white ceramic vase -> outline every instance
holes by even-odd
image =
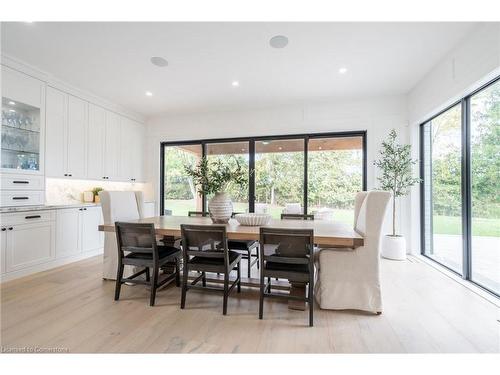
[[[396,236],[386,235],[382,237],[381,252],[382,257],[393,260],[406,260],[406,241],[404,236]]]
[[[214,223],[223,224],[228,222],[232,215],[233,211],[233,207],[232,202],[228,195],[224,192],[220,192],[215,194],[213,198],[208,202],[208,207],[211,219]]]

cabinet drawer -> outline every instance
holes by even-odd
[[[17,225],[22,224],[27,224],[37,222],[44,222],[55,221],[55,210],[37,210],[35,211],[29,211],[16,213],[12,213],[2,214],[1,216],[2,227]]]
[[[1,206],[19,206],[36,205],[40,205],[44,204],[44,191],[22,191],[15,190],[11,191],[2,191],[0,200]]]
[[[30,190],[44,190],[44,176],[24,175],[17,175],[13,174],[11,175],[2,175],[1,182],[1,186],[2,190],[15,190],[19,191]]]

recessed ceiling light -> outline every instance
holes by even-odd
[[[341,74],[345,74],[347,72],[347,68],[343,67],[342,66],[339,70],[340,75]]]
[[[274,48],[283,48],[287,46],[288,42],[288,38],[285,36],[281,35],[277,35],[277,36],[272,37],[269,42],[270,46]]]
[[[17,104],[13,101],[9,101],[8,104],[12,106],[15,106]]]
[[[278,147],[279,150],[283,150],[282,149],[281,145],[280,147]]]
[[[146,90],[145,95],[149,97],[153,96],[153,93],[149,91],[147,91]]]
[[[241,151],[245,151],[245,148],[242,148]]]
[[[320,150],[322,150],[322,147],[320,146],[317,148]]]
[[[233,87],[239,87],[240,84],[239,81],[233,81],[232,84]]]
[[[168,61],[162,57],[158,56],[152,56],[150,60],[152,64],[158,67],[164,67],[168,66]]]
[[[271,143],[268,141],[263,141],[262,143],[263,145],[267,145]]]

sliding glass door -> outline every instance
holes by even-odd
[[[458,273],[465,279],[470,280],[496,294],[500,294],[500,111],[500,81],[496,81],[465,98],[455,105],[421,125],[421,177],[423,181],[421,188],[421,241],[423,254]]]
[[[476,282],[500,294],[500,80],[470,98],[470,147],[471,199],[471,279]]]
[[[462,246],[463,242],[462,229],[462,192],[461,188],[462,182],[461,164],[462,150],[462,135],[461,104],[458,104],[428,122],[424,125],[425,136],[424,141],[424,148],[426,152],[426,159],[430,160],[425,167],[430,169],[424,174],[428,177],[424,178],[428,207],[427,219],[432,223],[427,229],[428,243],[424,250],[426,255],[460,274],[462,273]]]

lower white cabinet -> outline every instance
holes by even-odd
[[[80,207],[76,208],[57,209],[56,229],[56,253],[58,258],[74,255],[102,248],[104,243],[104,237],[102,233],[98,231],[98,225],[102,223],[102,213],[100,207]]]
[[[53,221],[49,215],[49,220],[45,217],[34,212],[26,212],[21,216],[17,215],[6,218],[2,217],[2,257],[4,260],[5,268],[3,271],[7,273],[27,268],[53,260],[55,257],[55,230]]]
[[[102,223],[102,214],[100,206],[83,206],[77,207],[0,214],[1,228],[0,234],[1,266],[2,280],[7,280],[48,269],[76,260],[97,254],[103,248],[104,242],[103,233],[98,231],[98,225]]]

